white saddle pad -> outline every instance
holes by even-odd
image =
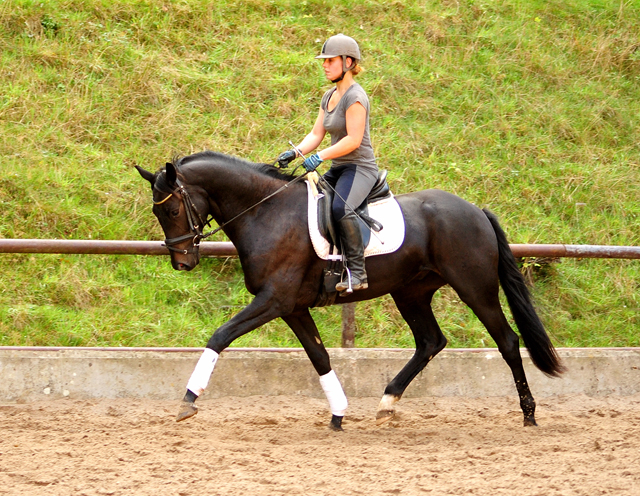
[[[365,249],[365,257],[391,253],[397,250],[403,244],[405,233],[405,224],[401,209],[397,201],[393,196],[368,205],[369,216],[382,224],[383,229],[379,232],[372,231],[369,243]],[[322,196],[315,197],[314,188],[306,181],[308,191],[308,223],[310,237],[315,251],[319,258],[326,260],[335,255],[329,253],[330,246],[328,241],[321,234],[318,227],[318,201]]]

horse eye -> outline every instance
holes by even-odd
[[[180,209],[174,209],[171,211],[171,215],[172,217],[176,217],[178,216],[180,211],[178,210]]]

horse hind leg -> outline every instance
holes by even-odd
[[[524,418],[524,426],[536,426],[535,413],[536,404],[527,381],[520,352],[518,335],[513,331],[506,318],[501,307],[496,286],[495,291],[487,291],[479,290],[470,295],[469,292],[458,293],[461,298],[472,310],[487,329],[489,333],[496,343],[503,358],[511,370],[519,397],[520,403]]]
[[[502,310],[497,302],[497,308],[489,309],[484,308],[478,311],[474,310],[474,312],[485,326],[496,343],[501,354],[511,370],[519,397],[521,409],[524,417],[524,426],[536,426],[535,414],[536,404],[528,384],[520,352],[518,335],[513,330],[507,321]]]
[[[436,320],[431,307],[431,302],[436,289],[423,290],[415,287],[410,287],[391,294],[400,312],[412,331],[416,344],[416,351],[411,359],[386,387],[376,414],[376,424],[381,424],[392,419],[395,414],[395,403],[400,400],[405,390],[418,373],[422,371],[426,366],[446,345],[447,341]]]

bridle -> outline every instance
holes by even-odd
[[[164,245],[168,250],[183,254],[195,253],[198,248],[201,240],[205,239],[221,230],[227,225],[259,205],[268,200],[293,184],[306,177],[307,172],[305,172],[291,181],[286,183],[277,190],[241,212],[229,220],[221,224],[215,229],[205,234],[202,231],[202,226],[206,225],[210,226],[213,217],[207,219],[203,222],[202,218],[186,189],[180,180],[176,178],[176,188],[166,197],[158,202],[154,201],[154,205],[159,205],[164,203],[177,193],[181,196],[189,225],[190,233],[173,238],[165,238]],[[180,243],[188,239],[192,239],[192,248],[188,249],[178,249],[173,246]]]
[[[164,245],[171,251],[184,254],[194,253],[199,246],[201,240],[217,232],[220,228],[203,235],[202,227],[205,225],[210,225],[211,220],[203,221],[195,205],[186,189],[179,179],[176,177],[176,188],[166,197],[162,200],[157,202],[153,202],[156,206],[164,203],[168,200],[175,194],[179,193],[181,197],[189,225],[190,232],[184,235],[173,238],[165,238]],[[188,249],[179,249],[174,246],[188,239],[192,239],[192,248]]]

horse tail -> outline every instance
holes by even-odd
[[[507,238],[495,215],[486,209],[483,209],[495,232],[498,243],[499,257],[498,273],[500,282],[505,294],[514,319],[526,347],[535,366],[548,376],[559,376],[565,369],[562,365],[554,347],[539,318],[532,303],[528,289],[508,243]]]

